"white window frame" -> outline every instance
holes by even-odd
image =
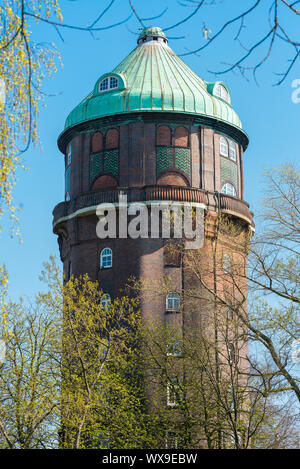
[[[220,98],[229,103],[230,102],[229,95],[229,94],[226,88],[221,84],[217,84],[214,91],[215,95]]]
[[[225,273],[230,274],[232,270],[231,267],[231,256],[227,253],[226,252],[223,256],[223,269]]]
[[[180,306],[180,295],[177,293],[169,293],[166,297],[166,309],[169,310],[175,310],[175,311],[179,310]]]
[[[229,145],[229,156],[231,160],[236,161],[236,147],[235,143],[231,141]]]
[[[99,85],[99,92],[102,93],[111,90],[120,88],[119,87],[119,78],[118,78],[115,76],[109,76],[107,77],[106,77],[102,80],[101,81]]]
[[[103,249],[100,254],[100,269],[102,269],[111,268],[113,263],[112,254],[112,250],[109,248],[107,247]],[[107,261],[107,259],[110,259],[110,262]]]
[[[222,136],[220,136],[219,147],[220,145],[220,155],[223,156],[228,157],[229,149],[229,147],[228,142],[226,138]]]
[[[237,197],[237,195],[235,187],[230,183],[226,183],[222,186],[221,193],[223,194],[233,196],[233,197]]]

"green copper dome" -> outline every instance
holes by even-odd
[[[107,116],[136,112],[172,112],[206,116],[220,120],[241,129],[241,121],[236,113],[232,108],[228,89],[223,82],[208,83],[203,80],[188,66],[178,57],[168,45],[168,41],[162,30],[156,27],[150,27],[143,30],[139,36],[137,46],[112,72],[102,75],[97,81],[93,90],[69,115],[66,121],[65,130],[80,123]]]

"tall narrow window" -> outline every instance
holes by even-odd
[[[231,142],[230,141],[229,153],[230,159],[233,159],[231,160],[236,161],[236,147],[235,143]]]
[[[236,191],[233,185],[229,183],[225,183],[227,184],[224,184],[221,190],[221,193],[224,194],[236,197]]]
[[[229,343],[228,346],[228,360],[230,364],[235,363],[236,363],[237,359],[237,356],[235,346],[231,343]]]
[[[181,400],[181,393],[180,386],[177,376],[176,378],[172,378],[167,385],[167,405],[171,407],[178,406]]]
[[[227,140],[223,137],[220,137],[220,153],[223,157],[224,156],[228,157],[228,144]]]
[[[71,163],[72,157],[72,147],[71,143],[70,143],[67,148],[67,159],[66,163],[68,167]]]
[[[223,261],[223,266],[224,272],[228,274],[231,273],[231,258],[229,254],[224,254]]]
[[[112,267],[112,250],[109,248],[105,248],[101,251],[100,258],[100,268],[103,269]]]
[[[180,306],[180,295],[177,293],[171,293],[167,295],[166,300],[166,308],[169,310],[178,310]]]

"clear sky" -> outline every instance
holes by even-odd
[[[90,92],[99,76],[112,70],[136,45],[136,37],[132,32],[138,32],[139,24],[133,16],[126,25],[98,33],[95,38],[87,33],[67,30],[63,31],[64,43],[53,28],[45,25],[34,26],[33,35],[38,42],[54,41],[61,54],[63,65],[53,79],[45,81],[44,92],[57,95],[46,99],[46,107],[40,111],[39,128],[43,150],[30,148],[23,159],[28,171],[18,171],[19,180],[14,192],[16,206],[21,206],[20,219],[23,243],[21,245],[16,238],[11,239],[8,220],[4,217],[4,229],[0,236],[0,263],[6,262],[10,278],[9,291],[13,299],[21,295],[32,296],[41,287],[38,278],[42,263],[51,254],[59,255],[56,236],[52,232],[52,211],[55,205],[64,199],[64,170],[63,157],[57,147],[57,137],[62,130],[68,113]],[[299,62],[282,85],[276,87],[272,86],[277,79],[275,72],[282,72],[287,66],[293,52],[278,42],[269,63],[258,71],[259,86],[250,78],[248,82],[238,74],[231,73],[220,77],[229,85],[234,108],[242,119],[243,126],[250,138],[250,145],[245,155],[244,163],[246,192],[245,197],[255,212],[258,208],[262,193],[262,173],[264,168],[271,168],[284,162],[297,160],[299,156],[300,140],[299,124],[300,104],[294,104],[291,99],[293,80],[300,79]],[[214,34],[225,20],[237,15],[240,10],[240,2],[245,7],[255,2],[251,1],[224,0],[224,5],[206,6],[191,21],[167,32],[168,38],[186,35],[185,39],[170,39],[169,44],[177,54],[203,44],[202,32],[203,20]],[[243,51],[233,39],[238,29],[237,25],[230,28],[221,38],[198,55],[190,55],[183,58],[204,80],[210,81],[218,79],[210,71],[221,71],[225,65],[240,57]],[[175,0],[154,0],[150,2],[135,0],[135,6],[142,16],[150,17],[159,14],[165,5],[170,7],[163,17],[144,23],[165,28],[177,22],[191,12],[192,8],[184,8]],[[109,0],[61,0],[65,23],[84,26],[92,22],[103,8],[109,4]],[[251,17],[243,33],[247,47],[262,38],[267,29],[266,10],[262,9]],[[114,7],[100,21],[99,26],[105,26],[121,20],[130,14],[127,0],[116,0]],[[296,28],[287,15],[285,24],[296,32]]]

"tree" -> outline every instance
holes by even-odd
[[[101,28],[97,24],[110,7],[105,8],[91,26],[85,27],[64,24],[58,0],[0,0],[0,217],[3,213],[6,205],[13,220],[17,222],[16,209],[12,202],[12,190],[16,180],[16,170],[23,165],[22,157],[31,144],[38,144],[37,120],[41,103],[46,95],[42,87],[45,76],[51,76],[57,71],[57,64],[60,58],[54,44],[46,44],[42,37],[39,42],[34,42],[32,31],[32,24],[39,23],[52,26],[61,39],[62,35],[59,29],[72,29],[78,31],[87,31],[91,34],[97,31],[110,28],[124,23],[124,19],[115,25]]]
[[[125,297],[106,303],[106,297],[99,287],[98,282],[92,282],[87,276],[62,283],[59,269],[52,257],[49,263],[45,263],[41,278],[48,284],[48,290],[37,295],[35,302],[26,306],[22,300],[17,304],[6,303],[6,358],[0,370],[0,442],[2,447],[15,448],[96,448],[108,446],[122,448],[142,447],[147,444],[146,419],[144,404],[143,381],[140,368],[138,340],[140,329],[137,302]]]
[[[57,329],[57,323],[52,316],[45,314],[37,304],[28,306],[21,302],[17,304],[7,304],[6,323],[8,329],[4,335],[6,339],[6,350],[5,359],[0,369],[0,444],[1,448],[19,449],[55,447],[57,443],[57,427],[59,423],[59,383],[56,378],[57,363],[52,351],[57,350],[59,337]]]
[[[0,217],[6,204],[13,219],[17,220],[16,210],[12,202],[12,190],[16,180],[16,169],[23,165],[22,156],[31,143],[38,143],[37,119],[41,103],[46,94],[42,88],[44,77],[53,75],[56,71],[59,55],[54,45],[46,45],[41,37],[39,42],[34,42],[30,26],[35,23],[52,27],[61,40],[66,29],[76,32],[86,32],[93,37],[98,32],[125,24],[131,19],[135,19],[139,27],[150,26],[155,19],[162,21],[167,17],[168,8],[174,5],[166,0],[164,9],[153,16],[147,17],[141,13],[145,5],[138,5],[132,0],[128,1],[128,16],[121,18],[114,22],[107,20],[107,25],[99,26],[99,22],[109,14],[118,18],[117,0],[110,0],[105,7],[100,9],[99,15],[87,26],[64,23],[58,0],[0,0],[0,31]],[[202,14],[209,15],[210,11],[214,11],[214,18],[227,18],[220,28],[203,20],[202,31],[202,41],[198,46],[191,49],[184,48],[182,55],[199,54],[212,44],[221,41],[227,30],[236,26],[237,30],[232,39],[241,45],[242,53],[241,57],[236,59],[231,56],[227,60],[228,64],[224,70],[214,72],[218,77],[230,72],[240,72],[244,78],[248,71],[252,71],[255,78],[257,72],[270,58],[277,44],[281,42],[287,49],[287,55],[291,49],[293,54],[284,72],[279,74],[278,85],[285,80],[295,65],[299,57],[299,42],[294,36],[294,24],[295,32],[300,19],[300,12],[297,8],[298,2],[290,2],[286,0],[256,0],[245,7],[240,5],[236,6],[236,14],[232,17],[228,17],[227,2],[211,0],[184,0],[179,4],[184,10],[189,9],[187,14],[180,12],[178,22],[164,26],[165,33],[197,19]],[[265,19],[266,31],[260,36],[255,21],[247,27],[247,21],[255,16]],[[186,35],[174,37],[176,39],[186,39]],[[256,54],[262,49],[262,58]],[[248,62],[253,56],[253,63]],[[232,55],[232,47],[228,48]],[[246,41],[251,43],[245,46]]]
[[[62,446],[75,448],[98,447],[109,443],[110,448],[122,448],[141,447],[146,435],[143,429],[144,422],[143,413],[143,389],[141,372],[138,361],[139,347],[138,341],[139,333],[139,319],[136,302],[125,297],[111,301],[106,299],[104,292],[100,290],[97,282],[92,282],[86,277],[70,280],[64,287],[63,302],[63,318],[64,324],[62,358],[62,413],[63,431]]]
[[[181,266],[186,275],[183,290],[168,276],[154,284],[134,283],[134,287],[146,294],[166,296],[171,290],[181,294],[182,338],[177,330],[178,339],[184,342],[183,348],[193,352],[183,356],[180,368],[198,370],[199,376],[205,371],[206,384],[202,389],[209,390],[206,402],[213,403],[213,409],[219,409],[212,419],[215,433],[218,420],[223,433],[231,434],[237,447],[247,447],[253,441],[260,442],[259,428],[270,420],[270,414],[276,411],[280,414],[272,417],[276,428],[281,420],[279,402],[299,402],[299,378],[298,355],[293,352],[299,333],[299,254],[298,250],[299,234],[299,174],[295,166],[286,165],[267,173],[268,185],[261,218],[265,227],[252,238],[249,229],[221,212],[212,222],[207,217],[207,223],[212,224],[209,231],[214,233],[212,237],[206,237],[204,247],[200,250],[184,250],[184,244],[169,244],[172,251],[180,250]],[[191,316],[198,317],[197,333],[199,337],[198,347],[193,346],[189,331],[189,322]],[[196,381],[188,388],[197,390],[197,398],[190,400],[199,402],[199,397],[204,395]],[[170,374],[164,361],[158,367],[164,372],[165,386]],[[216,439],[208,432],[205,436],[212,439],[207,444],[216,444]],[[228,374],[222,372],[224,359],[227,363]],[[183,364],[192,356],[197,358],[189,364]],[[201,421],[211,422],[206,411],[206,418]],[[202,414],[194,409],[192,416]],[[276,447],[275,436],[269,435]],[[230,357],[236,357],[236,361],[230,362]],[[232,409],[237,403],[239,411]],[[232,396],[233,402],[228,401],[228,396]],[[284,423],[293,421],[289,417]],[[182,393],[189,393],[184,387]],[[161,357],[166,357],[161,349]],[[178,390],[179,375],[176,384]],[[160,342],[156,338],[157,347]]]

